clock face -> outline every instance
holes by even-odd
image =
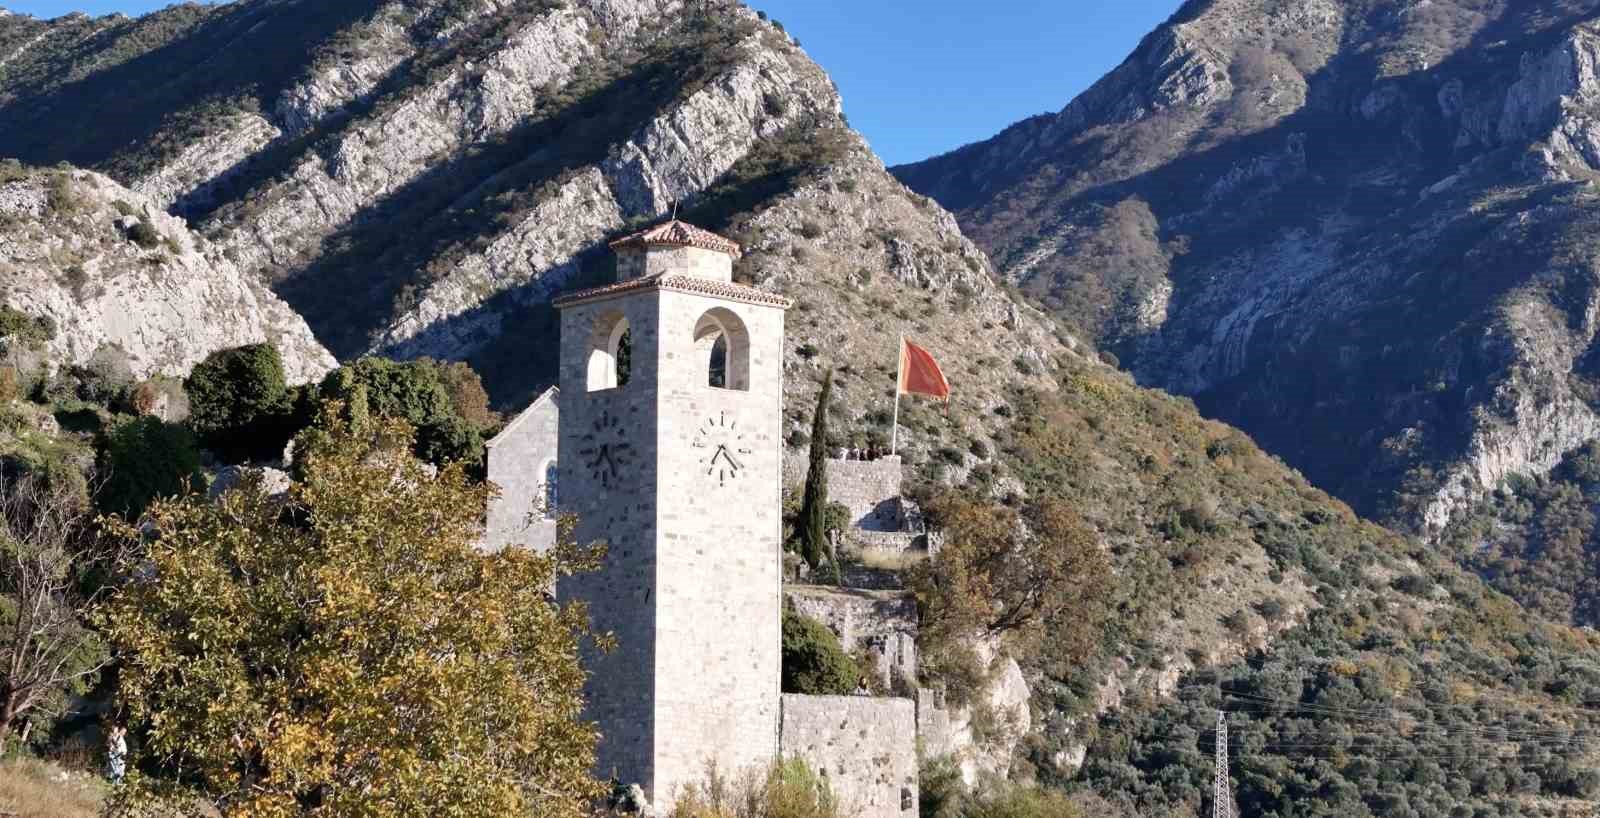
[[[634,449],[627,441],[627,428],[617,416],[605,411],[592,423],[592,429],[584,434],[581,439],[583,446],[578,452],[582,465],[590,470],[591,477],[605,488],[612,488],[620,484],[631,474],[634,461]]]
[[[696,431],[693,446],[697,451],[697,464],[702,474],[720,486],[727,485],[743,475],[748,465],[748,458],[754,452],[745,442],[744,434],[739,429],[737,420],[724,410],[705,419]]]

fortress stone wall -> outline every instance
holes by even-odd
[[[897,532],[902,531],[901,492],[903,477],[901,457],[889,456],[873,461],[859,461],[832,459],[827,460],[829,500],[845,505],[849,509],[851,524],[855,527],[866,531]]]
[[[823,623],[839,637],[842,647],[849,652],[865,649],[876,658],[875,672],[884,685],[891,689],[916,683],[918,658],[916,643],[919,622],[915,597],[905,591],[878,591],[818,586],[790,586],[785,589],[786,600],[797,613]]]
[[[916,706],[910,699],[785,694],[782,699],[782,745],[785,755],[801,757],[828,780],[842,807],[842,814],[867,818],[915,818],[919,814]]]

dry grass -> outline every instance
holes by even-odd
[[[22,818],[95,818],[100,812],[108,786],[101,780],[87,773],[71,772],[48,762],[32,759],[0,761],[0,815]]]
[[[925,561],[928,555],[926,551],[899,551],[877,548],[862,548],[856,556],[860,564],[871,569],[903,572]]]

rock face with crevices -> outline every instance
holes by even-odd
[[[900,179],[952,208],[1006,277],[1113,353],[1144,382],[1193,396],[1202,409],[1234,423],[1365,513],[1430,536],[1510,476],[1542,474],[1600,431],[1596,334],[1600,327],[1600,243],[1592,239],[1600,207],[1600,108],[1600,5],[1590,2],[1392,4],[1325,0],[1193,0],[1148,38],[1126,62],[1056,115],[1037,117],[948,155],[895,170]]]
[[[54,365],[85,364],[98,350],[113,346],[125,353],[135,375],[143,377],[159,374],[182,377],[211,351],[270,340],[281,350],[286,376],[295,384],[317,379],[337,363],[315,339],[303,319],[261,283],[210,254],[211,248],[181,221],[164,213],[156,202],[96,173],[72,170],[22,172],[0,165],[0,301],[36,319],[48,319],[55,329],[47,357]]]
[[[173,8],[140,18],[6,18],[0,29],[0,152],[40,166],[64,160],[103,171],[194,227],[213,262],[265,283],[306,320],[320,343],[345,360],[369,353],[468,361],[483,373],[497,404],[518,408],[553,381],[556,334],[550,297],[612,276],[608,240],[679,210],[684,217],[745,244],[739,280],[800,298],[790,322],[792,428],[799,429],[823,365],[862,361],[861,379],[840,376],[841,404],[850,416],[886,438],[885,399],[877,379],[891,380],[897,335],[919,336],[970,377],[952,414],[972,435],[987,439],[1000,425],[991,412],[1016,380],[1046,387],[1056,357],[1075,342],[1002,291],[987,261],[942,208],[898,184],[843,118],[833,81],[781,30],[739,3],[671,0],[336,0],[253,0],[221,7]],[[906,432],[910,452],[934,448],[920,432]],[[150,83],[151,65],[164,66],[172,79]]]

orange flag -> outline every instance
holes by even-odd
[[[949,384],[937,362],[927,350],[902,338],[902,344],[900,362],[900,382],[898,386],[900,394],[917,394],[939,398],[948,401],[951,391]]]

